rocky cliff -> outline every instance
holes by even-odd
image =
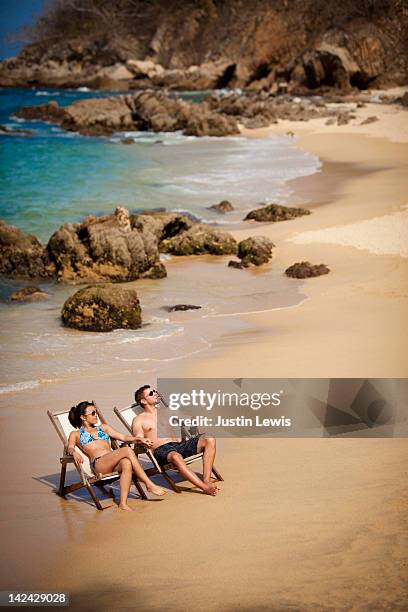
[[[72,0],[53,4],[31,31],[33,42],[25,47],[18,57],[3,62],[0,67],[0,86],[50,86],[65,87],[80,86],[125,90],[152,87],[198,90],[208,88],[240,87],[256,90],[277,91],[281,88],[300,93],[304,91],[345,90],[406,83],[408,79],[408,8],[405,0],[287,0]]]

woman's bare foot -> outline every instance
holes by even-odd
[[[166,491],[162,488],[152,483],[148,485],[146,485],[147,490],[152,493],[156,495],[161,497],[165,495],[166,493]]]
[[[122,510],[126,511],[130,511],[133,512],[133,509],[126,503],[122,504],[119,504],[119,508]]]
[[[203,492],[208,495],[215,496],[217,495],[218,489],[213,483],[203,483]]]

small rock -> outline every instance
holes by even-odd
[[[275,204],[269,204],[261,208],[250,211],[246,216],[244,220],[253,220],[261,222],[277,222],[287,220],[304,215],[309,215],[310,211],[302,208],[288,207]]]
[[[407,107],[408,107],[408,92],[405,92],[403,96],[398,100],[402,106]]]
[[[330,270],[325,264],[313,265],[310,262],[304,261],[302,262],[298,262],[294,264],[285,270],[285,274],[290,277],[295,278],[305,278],[314,277],[330,273]]]
[[[142,278],[154,279],[158,279],[165,278],[167,275],[167,271],[164,264],[163,263],[159,261],[154,264],[148,271],[143,274],[142,273]]]
[[[121,139],[120,143],[128,145],[135,144],[135,142],[133,138],[127,137],[122,139]]]
[[[238,269],[243,269],[248,267],[249,266],[242,261],[229,260],[228,267],[230,267]]]
[[[38,301],[47,299],[50,297],[49,294],[43,291],[37,287],[30,286],[21,289],[14,292],[9,296],[9,300],[12,301],[26,302],[29,301]]]
[[[0,135],[21,135],[19,136],[25,135],[29,136],[33,134],[32,130],[23,129],[19,128],[10,128],[6,126],[0,124]]]
[[[379,120],[377,116],[370,116],[368,117],[359,124],[361,125],[365,125],[370,124]]]
[[[349,113],[347,112],[340,112],[338,116],[337,117],[337,125],[339,126],[348,124],[351,118]]]
[[[181,311],[193,310],[196,309],[201,309],[202,307],[201,306],[186,304],[176,304],[178,305],[169,306],[165,306],[162,308],[168,312]]]
[[[208,208],[216,210],[221,213],[226,213],[234,210],[234,208],[230,201],[224,200],[219,203],[214,205],[212,205]]]
[[[336,123],[336,119],[334,117],[330,117],[325,123],[325,125],[330,126],[335,124]]]
[[[136,290],[131,288],[125,288],[110,284],[95,286],[90,286],[80,290],[66,300],[63,306],[61,315],[62,321],[65,326],[85,331],[106,332],[121,328],[134,329],[141,327],[141,309]]]

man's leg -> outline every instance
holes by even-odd
[[[203,481],[207,484],[211,483],[211,475],[216,453],[216,440],[212,437],[207,437],[201,436],[198,442],[197,447],[197,452],[203,452]]]
[[[171,451],[167,456],[167,461],[173,464],[180,473],[185,479],[189,481],[195,486],[201,489],[205,494],[212,495],[216,495],[218,489],[215,485],[210,482],[204,482],[193,472],[189,469],[184,460],[181,454],[175,451]]]

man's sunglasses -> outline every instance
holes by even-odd
[[[158,393],[157,392],[155,389],[151,389],[148,394],[148,396],[153,396],[154,393]]]

